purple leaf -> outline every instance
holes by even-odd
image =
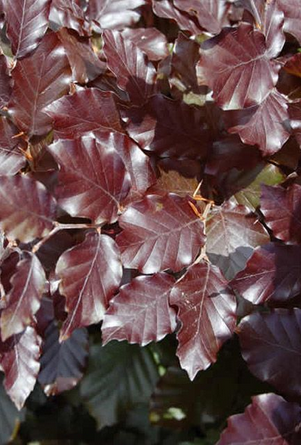
[[[175,7],[171,0],[152,0],[152,7],[155,14],[160,17],[167,19],[171,19],[175,20],[180,29],[189,31],[192,34],[201,34],[202,30],[197,19],[189,14]]]
[[[83,9],[77,4],[77,0],[52,0],[50,9],[49,20],[51,25],[52,21],[55,25],[55,29],[64,27],[75,30],[81,37],[86,36],[90,34],[89,28],[89,24],[85,17]]]
[[[146,0],[90,0],[87,13],[91,20],[99,22],[101,28],[106,29],[121,29],[133,26],[140,18],[140,14],[138,8],[146,4]],[[96,32],[99,32],[99,28],[92,21],[92,26]]]
[[[6,106],[9,100],[11,93],[12,89],[12,85],[11,78],[9,74],[9,68],[6,56],[5,55],[0,53],[0,107]]]
[[[122,31],[122,37],[126,40],[130,40],[139,48],[146,54],[149,60],[156,61],[163,59],[169,55],[169,52],[165,35],[161,33],[158,29],[154,28],[127,28]]]
[[[283,11],[284,15],[284,31],[289,33],[295,37],[301,43],[301,38],[300,25],[301,19],[300,0],[277,0],[279,8]]]

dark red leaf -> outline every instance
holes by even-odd
[[[189,205],[189,201],[174,194],[168,194],[164,197],[153,195],[149,195],[142,200],[129,205],[118,220],[123,232],[117,236],[117,242],[121,251],[122,261],[125,267],[139,270],[143,273],[148,274],[170,269],[176,272],[189,265],[193,262],[204,243],[203,224]]]
[[[91,20],[95,20],[99,22],[101,28],[106,29],[122,29],[126,27],[130,27],[140,20],[140,14],[138,8],[146,3],[146,0],[90,0],[87,13]],[[92,26],[96,32],[99,32],[99,28],[92,21]]]
[[[168,334],[173,332],[176,327],[176,313],[174,309],[169,306],[169,296],[175,281],[172,276],[163,273],[159,273],[152,276],[141,276],[136,278],[126,285],[120,288],[119,294],[110,301],[110,305],[104,317],[102,328],[102,339],[105,344],[114,339],[121,341],[126,340],[130,343],[138,343],[142,346],[144,346],[152,341],[160,341]]]
[[[114,95],[110,92],[103,92],[95,88],[90,88],[76,92],[72,95],[66,96],[50,104],[45,111],[53,120],[53,125],[57,138],[64,139],[72,139],[80,136],[85,133],[97,130],[105,130],[109,129],[121,132],[123,131],[121,124],[119,115],[114,98]]]
[[[279,391],[290,397],[300,399],[301,393],[300,371],[301,365],[301,346],[300,341],[301,319],[301,309],[295,308],[291,310],[283,309],[276,309],[270,313],[254,313],[244,318],[240,324],[238,330],[243,358],[247,363],[250,370],[256,377],[273,385]]]
[[[149,100],[149,102],[140,108],[125,109],[125,114],[130,120],[127,130],[129,134],[143,149],[154,152],[158,155],[164,157],[170,157],[185,158],[189,157],[203,159],[206,154],[210,139],[209,132],[204,122],[204,114],[202,110],[189,106],[183,102],[171,100],[162,95],[156,95]]]
[[[252,256],[247,263],[246,268],[238,274],[231,283],[232,287],[246,299],[250,301],[254,304],[260,304],[270,300],[276,302],[283,302],[298,295],[301,291],[301,246],[295,246],[279,245],[274,243],[271,243],[255,250]]]
[[[163,59],[169,55],[169,52],[165,35],[161,33],[158,29],[154,28],[127,28],[122,31],[122,35],[125,40],[130,40],[146,54],[149,60],[156,61]]]
[[[17,128],[5,117],[0,117],[0,175],[12,175],[16,174],[19,170],[25,166],[26,160],[22,153],[22,148],[25,148],[23,140],[19,137],[15,137],[19,132]]]
[[[301,53],[297,53],[288,59],[283,66],[284,70],[293,75],[299,77],[301,77]]]
[[[179,310],[178,317],[182,326],[177,336],[179,343],[177,353],[182,368],[186,370],[192,381],[198,372],[207,368],[216,361],[218,352],[224,342],[231,337],[236,325],[236,302],[235,297],[227,286],[227,282],[217,267],[202,261],[203,262],[191,266],[186,273],[176,284],[172,290],[170,300],[171,304],[177,306]]]
[[[201,34],[202,30],[197,19],[189,14],[175,7],[171,0],[152,0],[152,7],[155,14],[162,18],[171,19],[175,20],[180,29],[189,31],[192,34]]]
[[[61,281],[59,287],[60,293],[66,297],[66,308],[68,316],[63,325],[60,337],[62,341],[70,337],[71,333],[77,328],[100,322],[108,305],[110,299],[118,288],[122,277],[122,268],[118,250],[114,241],[106,235],[100,235],[94,231],[87,234],[84,242],[64,252],[59,259],[56,268],[56,274]]]
[[[300,4],[299,0],[277,0],[279,7],[284,13],[284,31],[289,33],[295,37],[301,43],[301,34],[300,29],[301,17],[301,13]]]
[[[287,127],[287,123],[289,118],[287,100],[284,96],[274,88],[266,97],[260,105],[255,106],[241,110],[229,111],[226,116],[226,121],[229,127],[229,133],[238,133],[242,141],[246,144],[255,145],[256,143],[264,156],[269,156],[280,150],[281,148],[288,139],[290,134]]]
[[[73,331],[72,335],[64,343],[59,343],[59,331],[56,323],[52,322],[48,327],[45,334],[45,341],[42,348],[41,367],[38,380],[47,396],[51,396],[56,395],[73,388],[79,381],[82,377],[87,364],[88,354],[88,334],[86,329],[80,329]]]
[[[200,27],[208,31],[213,34],[217,34],[221,31],[222,27],[228,24],[227,13],[229,6],[225,0],[202,0],[201,2],[197,0],[187,0],[183,2],[182,0],[174,0],[174,4],[177,8],[186,12],[191,15],[196,17],[200,25]]]
[[[238,271],[243,269],[254,248],[258,246],[269,242],[270,237],[255,215],[250,214],[250,211],[245,207],[237,204],[233,201],[227,201],[220,207],[216,207],[210,214],[206,223],[206,234],[207,238],[206,245],[206,252],[212,262],[220,268],[228,279],[232,279]]]
[[[301,147],[301,100],[296,101],[289,104],[289,108],[290,124],[293,130],[293,132],[300,147]]]
[[[65,49],[72,71],[72,81],[83,84],[93,80],[106,69],[106,64],[99,59],[93,50],[88,39],[82,38],[78,38],[75,32],[70,31],[63,27],[57,34]]]
[[[116,77],[119,88],[127,92],[130,102],[135,105],[142,105],[148,98],[157,92],[156,81],[156,71],[154,67],[148,59],[145,53],[131,40],[125,38],[117,31],[107,30],[103,32],[104,49],[104,53],[107,59],[107,63],[108,67]]]
[[[58,185],[56,189],[56,194],[60,206],[72,216],[85,217],[92,219],[96,224],[107,222],[112,223],[116,221],[119,208],[119,204],[128,194],[130,187],[130,175],[126,170],[123,161],[117,152],[94,138],[90,137],[84,137],[80,139],[60,141],[58,141],[49,146],[49,150],[60,166],[58,178]]]
[[[0,53],[0,107],[6,106],[9,100],[11,93],[12,89],[12,85],[11,78],[8,73],[9,70],[7,60],[5,55]]]
[[[2,309],[2,302],[4,308],[6,304],[6,299],[5,295],[9,293],[12,287],[10,280],[16,272],[16,267],[20,260],[20,252],[14,250],[10,252],[6,251],[1,259],[1,265],[0,269],[1,273],[1,288],[3,285],[3,301],[1,301],[1,307]]]
[[[56,206],[56,202],[41,183],[22,175],[23,176],[0,177],[0,193],[1,197],[0,216],[0,226],[10,240],[18,239],[23,242],[27,243],[38,237],[42,237],[48,234],[53,226],[53,221],[55,218]]]
[[[217,36],[204,42],[202,46],[201,57],[199,64],[207,84],[213,91],[213,97],[221,108],[227,110],[234,109],[239,109],[256,105],[261,103],[273,88],[277,82],[280,65],[270,60],[265,41],[264,35],[259,30],[254,30],[252,25],[246,23],[242,23],[236,28],[226,28]],[[260,83],[257,82],[260,77]]]
[[[19,60],[12,72],[12,76],[14,83],[12,95],[8,105],[9,112],[14,122],[19,128],[30,136],[35,135],[42,135],[48,133],[51,129],[51,118],[44,113],[44,108],[55,100],[68,92],[71,79],[71,73],[68,61],[63,47],[56,34],[52,33],[46,35],[36,51],[30,56],[22,60]]]
[[[252,397],[252,404],[248,406],[243,414],[239,414],[232,416],[228,419],[228,426],[223,432],[217,445],[240,445],[253,443],[257,445],[263,445],[267,444],[280,445],[297,444],[301,439],[300,429],[301,415],[301,410],[298,404],[288,402],[278,395],[270,393],[271,394],[263,394]]]
[[[6,297],[7,301],[6,307],[1,311],[1,335],[3,342],[12,336],[20,333],[29,325],[34,323],[34,316],[40,307],[42,296],[46,282],[46,278],[45,273],[41,264],[37,257],[33,253],[25,252],[22,260],[18,263],[16,271],[11,280],[11,284],[12,288]]]
[[[46,271],[50,271],[54,269],[58,259],[61,254],[66,250],[74,245],[74,241],[68,230],[61,230],[60,231],[47,238],[47,240],[39,248],[36,254],[43,266]],[[36,250],[34,246],[33,251]]]
[[[279,186],[274,186],[274,187],[263,185],[262,187],[261,206],[261,210],[265,218],[266,225],[273,231],[275,237],[287,242],[301,244],[301,185],[294,184],[285,189]]]
[[[51,5],[49,17],[50,25],[55,24],[54,28],[55,32],[58,28],[64,27],[75,30],[80,36],[86,36],[90,34],[88,21],[86,19],[82,8],[78,6],[77,2],[74,0],[52,0]]]
[[[14,0],[13,2],[10,0],[2,0],[3,6],[3,12],[5,13],[7,26],[7,34],[11,42],[12,50],[13,54],[18,58],[26,56],[35,49],[46,32],[48,25],[48,17],[51,0]]]
[[[40,366],[39,360],[40,354],[41,339],[32,327],[27,327],[23,333],[12,337],[4,343],[0,343],[0,366],[5,374],[4,386],[7,393],[18,409],[20,410],[23,406],[27,398],[33,389],[35,385]]]

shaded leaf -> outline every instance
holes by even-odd
[[[200,34],[202,30],[197,19],[189,14],[175,7],[171,0],[152,0],[152,7],[155,14],[160,17],[167,19],[171,19],[175,20],[180,29],[188,31],[193,34]]]
[[[104,347],[97,345],[92,346],[90,356],[89,367],[80,387],[81,395],[85,401],[91,413],[96,420],[99,429],[105,426],[114,424],[123,419],[128,411],[142,402],[146,402],[152,392],[158,376],[157,367],[152,355],[148,349],[133,345],[129,345],[125,342],[112,342]]]
[[[50,4],[51,0],[14,0],[13,2],[10,0],[2,0],[3,8],[3,12],[5,13],[7,26],[7,34],[10,40],[13,54],[18,58],[26,56],[36,48],[46,32],[48,25],[48,19]]]
[[[114,339],[119,340],[126,340],[130,343],[138,343],[142,346],[144,346],[152,341],[160,341],[168,334],[173,332],[176,327],[176,314],[174,309],[169,306],[169,295],[174,284],[174,279],[165,273],[159,273],[152,276],[142,276],[135,278],[128,284],[120,288],[119,294],[110,301],[110,306],[105,314],[102,326],[102,337],[104,344]]]
[[[221,33],[217,36],[204,42],[202,46],[201,57],[199,64],[201,68],[207,84],[213,91],[213,97],[218,105],[225,110],[235,110],[260,104],[275,85],[278,79],[278,72],[281,66],[269,60],[264,36],[260,31],[256,30],[249,24],[245,23],[241,23],[237,28],[224,28]],[[260,84],[258,84],[258,78],[260,78]]]
[[[4,388],[11,399],[19,410],[22,408],[27,398],[33,389],[36,381],[40,366],[39,360],[40,354],[41,339],[32,327],[27,327],[25,331],[22,333],[13,337],[5,342],[0,344],[0,368],[5,372]]]
[[[127,130],[129,134],[143,149],[154,152],[158,155],[163,157],[192,158],[197,158],[201,159],[205,157],[210,140],[209,131],[204,123],[204,115],[202,110],[187,105],[183,102],[171,100],[162,95],[156,95],[149,100],[147,104],[139,108],[126,109],[125,114],[129,119],[129,123]]]
[[[269,156],[280,150],[283,145],[288,139],[290,134],[287,125],[289,117],[288,112],[287,99],[275,89],[270,92],[259,106],[255,106],[241,110],[229,111],[226,117],[229,133],[238,133],[242,141],[246,144],[255,145],[256,143],[264,156]]]
[[[42,348],[41,365],[41,369],[38,378],[39,383],[41,384],[47,396],[56,395],[73,388],[79,381],[82,377],[87,364],[88,356],[88,332],[84,329],[80,329],[73,331],[72,335],[64,343],[59,343],[59,331],[56,323],[54,322],[47,327],[45,334],[45,341]]]
[[[156,81],[156,71],[153,65],[149,62],[147,57],[135,43],[131,40],[124,38],[122,34],[117,31],[107,30],[103,34],[104,48],[103,48],[107,61],[108,67],[116,77],[119,88],[127,92],[130,102],[135,105],[141,105],[151,96],[157,92]]]
[[[100,322],[112,296],[119,286],[122,278],[122,268],[117,247],[114,241],[106,235],[101,235],[96,232],[89,232],[82,243],[64,252],[59,259],[56,268],[56,274],[60,280],[59,292],[66,297],[66,308],[68,315],[63,325],[61,332],[60,339],[65,340],[70,337],[71,333],[77,328]]]
[[[101,28],[106,29],[122,29],[126,27],[130,27],[140,20],[140,14],[138,8],[147,2],[144,0],[90,0],[87,13],[92,22],[92,26],[96,32],[100,30],[93,21],[95,20],[99,23]]]
[[[17,128],[13,124],[11,121],[4,117],[0,117],[0,175],[15,175],[19,170],[25,166],[26,160],[21,151],[24,146],[24,141],[19,137],[15,137],[19,132]]]
[[[38,237],[42,237],[48,234],[53,226],[53,221],[55,218],[56,206],[56,202],[41,183],[30,178],[23,176],[14,176],[0,177],[0,193],[1,197],[0,216],[0,227],[5,233],[9,240],[18,239],[23,242],[27,243]]]
[[[128,268],[137,269],[143,273],[149,274],[164,270],[171,269],[176,272],[189,265],[193,262],[204,243],[203,224],[189,205],[189,201],[174,194],[168,194],[164,196],[149,195],[142,200],[129,205],[119,219],[119,223],[123,231],[117,237],[117,242],[121,251],[122,264]]]
[[[12,77],[14,82],[12,95],[8,104],[9,112],[10,116],[19,129],[25,132],[30,136],[35,135],[42,135],[48,133],[51,129],[51,118],[44,113],[44,108],[58,98],[69,91],[69,83],[71,80],[71,73],[68,61],[63,47],[56,34],[52,33],[46,35],[36,51],[30,56],[24,59],[18,61],[12,72]]]
[[[110,92],[103,92],[95,88],[91,88],[79,91],[70,96],[66,96],[54,102],[45,109],[45,113],[49,115],[53,120],[53,125],[57,138],[64,139],[72,139],[91,131],[109,129],[122,132],[122,128],[119,115],[114,98],[114,95]]]
[[[198,372],[207,368],[217,360],[217,354],[223,343],[231,337],[236,325],[236,302],[235,297],[227,286],[227,282],[217,267],[203,261],[190,267],[185,274],[176,284],[172,290],[170,300],[171,304],[178,307],[178,317],[181,323],[181,328],[177,335],[179,344],[177,352],[180,362],[182,368],[186,370],[192,381]]]
[[[24,412],[19,412],[9,397],[6,393],[2,383],[2,377],[1,375],[0,392],[0,445],[5,445],[9,442],[12,437],[13,433],[16,429],[17,425],[24,419]]]
[[[78,6],[77,2],[73,0],[52,0],[50,9],[49,20],[51,25],[52,21],[55,25],[55,29],[64,27],[75,30],[80,36],[86,36],[90,34],[89,29],[89,24],[85,17],[84,12],[82,8]]]
[[[254,248],[258,246],[269,242],[269,236],[264,228],[255,215],[250,214],[249,210],[245,207],[234,203],[234,201],[228,201],[220,207],[213,209],[206,222],[206,234],[207,238],[206,245],[206,252],[213,263],[217,265],[223,272],[228,279],[233,278],[237,272],[243,269]]]
[[[289,33],[295,37],[301,43],[301,34],[300,29],[301,15],[300,4],[299,0],[277,0],[279,7],[284,13],[284,31]]]
[[[297,404],[288,402],[278,395],[272,393],[268,394],[262,394],[252,398],[252,404],[247,407],[244,413],[232,416],[228,420],[228,426],[223,432],[217,445],[239,445],[251,443],[255,443],[259,445],[270,443],[277,445],[297,444],[301,437],[300,433],[301,409]]]
[[[301,359],[300,333],[301,325],[301,309],[294,308],[290,310],[284,309],[276,309],[270,313],[254,313],[244,318],[240,324],[238,330],[243,358],[247,363],[250,370],[256,377],[273,385],[279,391],[290,397],[300,399],[301,391],[300,375]]]
[[[5,55],[0,53],[0,107],[6,106],[11,94],[12,89],[12,85],[11,78],[9,74],[9,69],[7,60],[5,56]]]
[[[176,171],[172,170],[166,172],[162,169],[159,168],[160,172],[160,176],[157,181],[155,185],[148,191],[155,194],[164,195],[169,192],[174,193],[182,197],[188,195],[192,196],[198,185],[198,181],[194,178],[187,178],[180,174]]]
[[[11,277],[11,284],[12,288],[6,297],[7,301],[6,307],[1,311],[1,335],[3,342],[13,335],[21,333],[27,326],[34,323],[34,317],[40,306],[42,296],[46,282],[46,277],[42,266],[37,257],[29,252],[24,252],[22,260],[18,263],[15,274]]]
[[[270,300],[276,302],[283,302],[296,296],[301,292],[301,246],[293,246],[271,243],[256,249],[243,271],[239,272],[230,285],[246,299],[254,304],[260,304]]]
[[[266,225],[273,231],[275,237],[290,243],[297,243],[301,244],[301,186],[293,183],[289,188],[285,189],[279,186],[270,187],[266,185],[262,186],[261,206],[261,210],[265,218]]]
[[[39,259],[43,266],[46,271],[50,271],[54,269],[58,259],[61,254],[66,250],[70,248],[75,244],[74,240],[70,234],[70,231],[64,230],[60,230],[48,238],[46,239],[36,252],[36,255]],[[35,251],[35,248],[32,250]]]
[[[117,219],[117,215],[119,208],[119,204],[128,194],[130,187],[130,175],[126,170],[122,160],[117,152],[94,138],[90,137],[84,137],[80,139],[59,141],[52,144],[49,148],[50,152],[56,160],[60,166],[58,178],[58,185],[56,188],[56,194],[60,206],[72,216],[85,217],[92,219],[96,224],[107,222],[114,223]]]
[[[301,77],[301,53],[297,53],[290,57],[285,63],[283,67],[284,70],[293,75],[299,77]]]
[[[165,35],[161,33],[158,29],[154,28],[127,28],[122,31],[122,37],[126,40],[130,40],[146,54],[149,60],[156,61],[163,59],[169,55],[169,52]]]

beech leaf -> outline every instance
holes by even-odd
[[[21,138],[15,137],[19,132],[18,130],[11,121],[4,117],[0,117],[0,175],[15,175],[19,170],[25,166],[26,160],[22,153],[21,149],[22,149],[24,144]]]
[[[284,31],[289,33],[295,37],[301,43],[301,35],[300,28],[301,16],[300,5],[299,0],[277,0],[279,7],[284,13]]]
[[[49,20],[51,25],[52,21],[55,25],[55,29],[64,27],[75,30],[80,36],[86,36],[90,34],[89,29],[89,24],[85,17],[83,9],[73,0],[52,0],[50,9]]]
[[[177,24],[181,30],[186,30],[193,34],[200,34],[202,30],[200,25],[197,19],[184,11],[181,10],[176,7],[175,6],[172,1],[168,0],[152,0],[152,7],[155,14],[160,17],[167,19],[173,19]]]
[[[94,21],[99,22],[100,27],[104,29],[121,29],[133,26],[140,18],[140,14],[138,8],[146,3],[146,0],[90,0],[87,13],[92,21],[92,26],[96,32],[99,32],[99,28]]]
[[[60,293],[66,297],[66,310],[68,314],[67,318],[64,322],[60,336],[60,341],[68,339],[73,331],[77,328],[100,322],[109,304],[109,301],[119,286],[122,278],[122,268],[117,247],[114,241],[106,235],[101,235],[96,232],[89,232],[82,243],[68,250],[61,255],[56,266],[56,274],[60,281],[59,289]]]
[[[236,303],[235,296],[227,286],[227,282],[217,267],[203,261],[190,267],[185,274],[176,284],[171,292],[170,303],[178,307],[178,317],[181,323],[181,328],[177,335],[179,344],[177,352],[180,362],[182,368],[186,370],[192,381],[198,372],[207,368],[217,360],[217,354],[223,343],[231,337],[236,325]]]
[[[125,40],[130,40],[146,54],[149,60],[156,61],[163,59],[169,55],[169,53],[166,36],[157,29],[153,27],[154,28],[126,28],[122,31],[122,35]]]
[[[102,325],[102,337],[104,344],[114,339],[119,340],[126,340],[130,343],[137,343],[144,346],[152,341],[160,341],[168,334],[173,332],[176,327],[176,314],[174,309],[169,306],[169,295],[174,284],[174,279],[165,273],[159,273],[152,276],[141,276],[136,278],[126,285],[121,287],[118,295],[110,301],[110,305],[104,317]]]
[[[203,224],[193,211],[188,200],[173,194],[168,194],[164,196],[148,195],[142,200],[129,205],[119,219],[119,223],[123,231],[117,237],[117,242],[120,249],[123,265],[127,268],[137,269],[143,273],[148,274],[170,269],[176,272],[189,265],[193,262],[204,243]]]
[[[11,78],[9,74],[9,65],[6,56],[0,52],[0,107],[6,106],[9,100],[11,93],[12,89],[12,85]]]

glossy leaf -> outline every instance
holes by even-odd
[[[173,332],[176,327],[176,313],[174,309],[169,306],[169,296],[175,280],[170,276],[164,273],[159,273],[152,276],[147,276],[137,277],[128,284],[120,288],[120,293],[110,301],[110,305],[104,317],[102,328],[102,337],[104,344],[114,339],[119,340],[126,340],[130,343],[137,343],[144,346],[152,341],[160,341],[168,334]]]
[[[191,107],[180,101],[173,101],[161,95],[156,95],[149,100],[147,104],[140,108],[133,108],[125,110],[125,114],[129,119],[129,123],[127,130],[130,136],[144,149],[163,157],[170,157],[185,158],[189,157],[202,159],[206,154],[209,143],[209,133],[204,124],[204,115],[201,110]]]
[[[20,169],[24,167],[26,162],[25,158],[22,153],[22,149],[24,145],[24,141],[20,138],[13,137],[18,134],[18,130],[6,117],[1,117],[0,120],[0,175],[7,175],[7,176],[16,174]]]
[[[19,128],[30,136],[35,135],[43,135],[47,133],[51,130],[51,118],[44,113],[44,108],[56,99],[69,92],[69,84],[71,80],[71,73],[68,61],[63,47],[57,36],[52,33],[46,35],[36,51],[28,57],[17,62],[15,67],[12,72],[12,76],[14,84],[11,98],[8,105],[10,115],[14,122]]]
[[[130,27],[140,20],[140,15],[138,8],[147,2],[144,0],[90,0],[88,8],[88,14],[91,20],[99,22],[101,28],[106,29],[121,29],[126,27]],[[95,31],[100,29],[94,24]]]
[[[7,34],[11,42],[12,50],[13,54],[18,58],[26,56],[36,48],[46,32],[48,25],[48,17],[51,0],[14,0],[13,2],[9,0],[2,0],[3,6],[3,12],[5,13],[7,25]]]
[[[190,267],[185,274],[176,284],[172,290],[170,300],[171,304],[178,307],[178,317],[181,323],[181,328],[177,335],[179,344],[177,352],[180,362],[182,368],[186,370],[192,381],[198,372],[207,368],[216,361],[218,352],[224,342],[231,337],[236,325],[236,302],[235,297],[227,286],[227,282],[217,267],[203,261]]]
[[[300,432],[301,411],[298,405],[287,401],[278,395],[271,393],[269,394],[262,394],[252,398],[252,404],[248,406],[243,414],[239,414],[232,416],[228,419],[228,425],[222,434],[220,439],[216,445],[239,445],[253,443],[260,445],[271,443],[278,445],[297,444],[301,437]]]
[[[0,193],[1,197],[0,216],[0,227],[5,233],[9,240],[18,239],[23,242],[29,242],[38,237],[42,237],[48,234],[53,226],[53,221],[55,217],[56,207],[56,203],[54,199],[42,184],[28,177],[22,176],[10,176],[6,177],[2,176],[0,179]]]
[[[218,105],[225,110],[234,110],[248,107],[260,104],[275,85],[278,79],[278,73],[280,66],[269,60],[264,36],[259,30],[254,30],[252,26],[246,23],[242,23],[236,28],[226,28],[217,36],[205,42],[202,46],[200,65],[207,84],[213,91],[213,97]],[[257,83],[260,76],[260,84]]]
[[[206,247],[206,251],[212,262],[220,268],[228,279],[233,278],[237,272],[243,269],[254,248],[265,243],[269,242],[269,237],[264,228],[255,215],[251,215],[249,211],[245,206],[237,205],[232,201],[228,201],[218,208],[213,209],[206,223],[206,232],[207,238]]]
[[[56,189],[56,194],[60,206],[72,216],[86,217],[92,219],[96,224],[107,222],[111,223],[116,221],[119,208],[119,204],[128,194],[130,187],[130,175],[126,170],[123,162],[118,153],[110,147],[106,147],[103,143],[91,137],[85,137],[75,140],[57,141],[49,147],[50,152],[56,160],[60,166],[59,179],[58,185]]]
[[[104,347],[97,345],[92,346],[91,351],[88,371],[81,384],[81,394],[93,416],[97,421],[98,429],[115,424],[123,419],[130,408],[137,406],[142,402],[147,400],[152,392],[158,376],[157,366],[151,353],[148,349],[133,345],[129,345],[125,342],[112,342]]]
[[[300,4],[299,0],[277,0],[278,2],[279,8],[283,11],[284,15],[284,31],[285,31],[293,35],[301,43],[301,38],[300,25],[301,19]]]
[[[265,218],[266,223],[273,232],[275,237],[287,242],[301,244],[301,185],[294,184],[286,189],[279,187],[262,186],[261,206],[261,210]]]
[[[169,194],[163,197],[154,195],[149,195],[142,200],[129,205],[119,219],[119,223],[123,231],[117,237],[117,242],[120,249],[123,265],[128,268],[137,269],[143,273],[148,274],[170,269],[176,272],[189,265],[193,262],[204,243],[203,224],[193,211],[188,200],[173,194]]]
[[[52,0],[51,4],[49,17],[49,21],[54,23],[56,29],[64,27],[75,30],[80,36],[85,36],[89,35],[89,24],[86,19],[84,13],[83,9],[79,7],[76,1],[72,0]]]
[[[113,94],[110,92],[103,92],[95,88],[91,88],[77,92],[72,95],[64,97],[54,102],[44,110],[53,120],[53,125],[57,138],[64,139],[72,139],[91,131],[109,129],[122,132],[123,131]]]
[[[301,360],[299,335],[301,326],[301,309],[295,308],[291,310],[283,309],[276,309],[270,313],[254,313],[243,319],[239,326],[238,330],[241,346],[243,358],[247,363],[250,370],[256,377],[273,385],[280,392],[292,398],[299,399],[301,392],[300,376],[299,371],[301,364]],[[286,376],[290,376],[289,380]]]
[[[39,361],[40,353],[41,339],[32,327],[27,327],[23,333],[13,337],[5,342],[0,344],[0,366],[5,374],[4,386],[7,393],[18,409],[20,410],[23,406],[27,398],[33,389],[36,381],[40,366]]]
[[[89,232],[82,243],[64,252],[59,259],[56,268],[56,274],[60,280],[59,292],[66,297],[66,311],[69,313],[63,325],[60,337],[61,341],[69,338],[72,332],[77,328],[100,322],[103,318],[104,313],[108,306],[110,300],[120,284],[122,276],[122,268],[117,247],[114,241],[106,235],[100,235],[96,232]]]
[[[126,40],[130,40],[146,54],[149,60],[156,61],[163,59],[169,55],[169,52],[167,42],[165,35],[155,28],[127,28],[122,31],[122,37]]]
[[[188,31],[193,34],[200,34],[202,30],[197,19],[184,11],[182,11],[176,7],[174,5],[171,0],[152,0],[152,6],[154,13],[160,17],[167,19],[172,19],[176,22],[180,29]]]
[[[255,304],[260,304],[270,300],[276,302],[284,302],[298,295],[301,291],[301,246],[279,245],[275,243],[271,243],[256,249],[247,263],[246,268],[237,275],[231,284],[233,288],[245,298]]]
[[[7,301],[6,307],[1,311],[1,336],[3,341],[16,334],[20,333],[28,326],[35,323],[34,316],[39,309],[46,282],[46,278],[45,273],[41,264],[36,256],[30,253],[25,253],[23,259],[18,263],[16,272],[11,279],[11,284],[12,288],[6,297]]]
[[[256,143],[264,156],[269,156],[280,150],[289,137],[290,134],[287,125],[289,117],[288,112],[287,99],[274,88],[259,106],[255,106],[242,110],[230,111],[227,117],[227,122],[230,128],[227,130],[231,133],[238,133],[242,141],[246,144],[255,145]]]
[[[107,30],[103,32],[104,48],[104,53],[106,57],[108,67],[116,77],[119,88],[127,92],[130,102],[135,105],[142,105],[148,98],[157,92],[156,83],[156,71],[153,65],[149,62],[147,57],[133,41],[125,38],[117,31]]]
[[[45,334],[45,340],[42,351],[41,362],[41,368],[38,378],[38,380],[47,396],[56,395],[73,388],[79,381],[82,377],[87,364],[88,356],[88,335],[86,329],[79,329],[74,331],[69,339],[60,344],[59,341],[59,331],[55,321],[47,327]]]

